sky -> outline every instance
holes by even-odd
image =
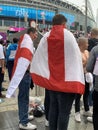
[[[96,14],[98,7],[98,0],[89,0],[91,4],[94,16],[96,19]],[[82,6],[85,0],[67,0],[68,1],[75,4],[76,5],[80,6],[81,8],[81,4]],[[66,1],[66,0],[65,0],[65,1]]]

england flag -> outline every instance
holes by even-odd
[[[12,78],[9,84],[9,85],[6,95],[7,98],[15,97],[16,95],[15,90],[17,89],[27,70],[28,68],[29,70],[30,63],[31,63],[34,52],[34,49],[32,40],[28,34],[23,34],[25,35],[21,36],[20,41],[19,39],[18,47],[15,58],[13,70]]]
[[[78,93],[83,94],[84,92],[84,75],[82,61],[81,54],[77,43],[72,33],[66,29],[61,25],[55,25],[57,26],[53,26],[51,31],[46,33],[41,40],[35,53],[32,61],[30,70],[32,78],[35,84],[36,84],[49,90],[72,93]]]

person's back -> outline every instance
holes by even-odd
[[[17,38],[13,38],[13,43],[9,44],[6,51],[6,55],[7,61],[11,61],[14,60],[17,48],[18,44],[18,39]]]
[[[73,35],[70,31],[66,29],[66,24],[67,20],[63,15],[59,14],[58,14],[53,17],[53,18],[52,22],[53,26],[50,32],[47,32],[43,37],[40,42],[33,58],[31,70],[31,75],[33,79],[34,83],[46,88],[49,90],[50,99],[49,114],[49,129],[52,130],[67,130],[69,118],[69,116],[73,101],[75,97],[75,93],[83,93],[84,91],[84,78],[82,62],[81,55],[80,51],[74,36]],[[77,68],[77,71],[75,71],[75,68]]]
[[[91,30],[90,39],[88,41],[89,46],[88,47],[88,51],[90,52],[94,47],[98,45],[98,28],[94,28]],[[89,99],[89,103],[91,107],[93,104],[92,96],[93,90],[93,88],[90,92]],[[93,75],[93,83],[95,80],[94,79],[95,77]],[[89,122],[89,117],[87,118],[88,120]],[[94,82],[93,85],[94,87]],[[90,120],[91,120],[91,119],[90,118]]]
[[[88,39],[84,37],[80,37],[78,40],[78,44],[81,52],[82,58],[82,60],[84,72],[85,76],[87,72],[86,69],[86,65],[89,57],[89,53],[87,49],[88,49]],[[85,81],[85,91],[83,95],[84,110],[83,115],[86,116],[92,116],[92,114],[89,110],[88,98],[89,96],[89,83],[86,82],[86,79]],[[81,122],[81,118],[80,113],[81,115],[80,109],[81,111],[80,106],[80,101],[81,95],[80,94],[76,94],[75,103],[75,119],[77,122]]]
[[[9,45],[8,49],[10,52],[10,56],[9,54],[8,60],[14,60],[16,51],[17,49],[18,44],[17,43],[13,43]]]
[[[13,71],[11,79],[7,92],[6,97],[9,98],[13,96],[14,94],[15,96],[15,91],[17,88],[17,87],[19,88],[18,95],[18,107],[19,113],[18,111],[19,117],[19,127],[20,129],[24,129],[28,130],[26,129],[35,130],[37,128],[36,125],[30,124],[32,123],[28,122],[34,118],[33,116],[29,116],[28,112],[29,100],[29,91],[31,82],[31,78],[29,70],[32,59],[34,54],[33,45],[33,41],[36,37],[37,39],[37,30],[34,28],[32,27],[27,30],[27,33],[22,36],[21,36],[19,41],[17,50],[15,56],[14,62]]]
[[[11,81],[12,72],[14,64],[15,55],[17,50],[18,44],[18,39],[17,38],[13,38],[13,43],[9,44],[9,45],[6,51],[6,59],[8,72],[9,78]]]
[[[88,72],[89,72],[93,73],[94,77],[94,83],[93,98],[93,122],[94,130],[98,130],[98,100],[97,102],[98,96],[98,45],[94,47],[93,47],[90,53],[90,56],[87,64],[87,68],[86,66]]]

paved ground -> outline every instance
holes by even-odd
[[[13,98],[9,99],[4,99],[3,102],[0,103],[0,130],[19,130],[18,127],[18,114],[17,103],[17,99]],[[92,123],[87,122],[86,116],[85,118],[82,114],[83,112],[83,110],[81,107],[81,115],[82,121],[81,123],[77,123],[74,119],[74,104],[73,106],[70,117],[69,125],[68,130],[93,130],[93,128]],[[49,130],[49,129],[45,127],[45,123],[44,119],[45,120],[44,116],[40,118],[36,118],[31,122],[37,125],[37,130]],[[5,78],[5,83],[4,81],[3,85],[6,89],[8,86],[8,78],[7,73],[6,71]],[[32,91],[31,90],[30,95],[34,95],[34,92]],[[42,102],[44,97],[40,97],[42,98]],[[6,93],[4,92],[3,92],[4,94]]]
[[[18,112],[15,110],[12,111],[0,112],[0,130],[19,130],[18,125]],[[74,115],[72,113],[70,116],[69,126],[68,130],[93,130],[92,125],[92,123],[88,123],[85,117],[82,117],[82,121],[81,123],[77,123],[74,119]],[[37,125],[37,130],[49,130],[48,127],[45,127],[44,115],[43,117],[37,118],[35,118],[32,122],[32,123]]]

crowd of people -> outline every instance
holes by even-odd
[[[98,91],[98,36],[98,29],[94,27],[91,31],[89,39],[83,35],[77,36],[67,29],[67,19],[62,14],[58,14],[53,17],[51,30],[48,31],[43,35],[35,52],[33,42],[38,36],[36,28],[30,27],[25,34],[18,39],[13,37],[13,42],[11,43],[5,48],[2,47],[3,42],[1,38],[0,43],[0,98],[5,98],[5,95],[2,94],[2,83],[4,79],[5,65],[6,60],[6,66],[8,70],[8,74],[10,82],[8,88],[6,95],[7,98],[12,98],[10,97],[16,96],[15,92],[17,88],[19,89],[18,96],[18,106],[19,124],[19,128],[23,129],[27,129],[36,130],[37,126],[29,122],[35,117],[28,114],[29,109],[29,91],[31,82],[33,79],[34,84],[45,88],[45,97],[44,101],[45,115],[45,126],[49,126],[49,130],[68,130],[69,117],[74,100],[75,102],[75,119],[77,122],[81,122],[81,108],[80,101],[83,96],[84,110],[83,115],[87,117],[87,120],[92,122],[94,130],[98,130],[98,125],[97,121],[98,117],[98,105],[97,101]],[[77,68],[77,70],[74,69]]]

